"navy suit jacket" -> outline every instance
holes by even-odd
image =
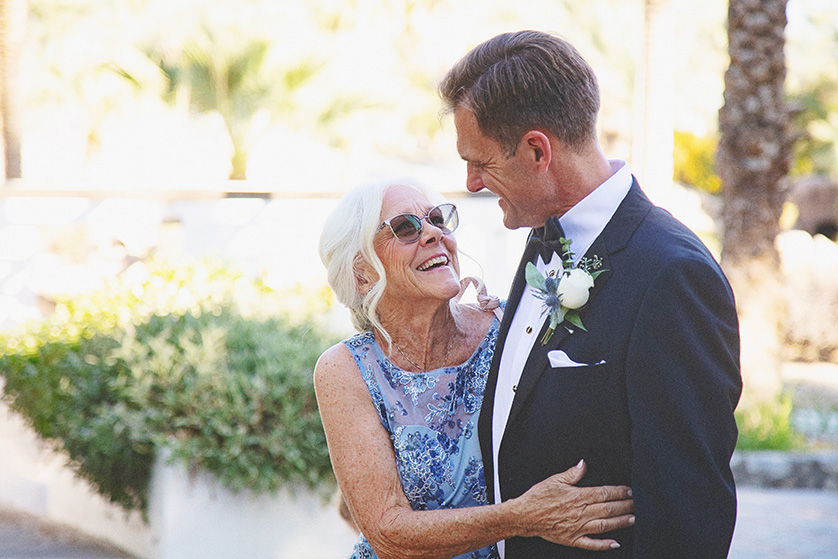
[[[587,331],[561,324],[545,346],[537,339],[520,379],[499,451],[499,475],[502,501],[520,496],[532,485],[585,459],[589,468],[580,486],[627,484],[632,487],[637,525],[608,534],[622,545],[617,551],[595,552],[560,546],[539,538],[512,538],[506,541],[506,559],[572,558],[581,557],[653,559],[727,558],[736,516],[735,488],[729,464],[738,434],[733,413],[741,392],[738,322],[731,288],[717,262],[692,232],[663,209],[652,205],[635,180],[625,199],[585,256],[600,256],[604,268],[579,315]],[[490,500],[493,496],[492,415],[500,353],[525,284],[523,269],[536,253],[528,244],[512,286],[488,380],[478,428]],[[584,367],[550,368],[547,352],[561,349]]]

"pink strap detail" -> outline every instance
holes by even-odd
[[[494,312],[498,319],[502,321],[503,315],[503,311],[500,307],[500,301],[498,297],[488,294],[485,285],[476,278],[468,276],[462,279],[460,283],[460,289],[456,299],[458,302],[470,284],[474,286],[477,292],[476,295],[478,305],[481,310]]]

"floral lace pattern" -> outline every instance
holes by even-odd
[[[371,332],[360,333],[344,341],[353,356],[379,415],[379,419],[390,435],[395,451],[398,471],[405,494],[414,510],[428,510],[474,506],[487,504],[485,480],[476,427],[486,381],[493,354],[499,326],[496,319],[486,336],[470,358],[463,364],[421,373],[405,371],[397,367],[388,359]],[[362,534],[355,546],[351,559],[375,559],[376,555]],[[461,559],[489,559],[498,557],[496,547],[492,545],[457,557]]]

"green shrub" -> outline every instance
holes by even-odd
[[[760,404],[737,410],[735,414],[739,432],[737,448],[741,450],[792,450],[802,447],[804,443],[803,437],[791,426],[792,400],[791,395],[785,394],[779,398],[776,402]]]
[[[680,131],[675,131],[674,140],[674,177],[677,181],[700,188],[710,193],[715,194],[720,193],[722,186],[721,180],[715,169],[715,157],[717,146],[717,140],[712,137],[700,137],[688,132]]]
[[[282,298],[267,288],[219,266],[206,265],[176,268],[157,262],[139,279],[126,277],[94,294],[60,302],[54,316],[1,339],[0,371],[5,378],[5,400],[28,420],[39,434],[67,452],[75,470],[114,503],[146,512],[151,469],[157,450],[166,447],[174,459],[209,471],[233,491],[247,489],[262,493],[299,484],[330,491],[334,481],[313,390],[312,370],[317,357],[332,340],[309,317],[293,320],[282,312]]]
[[[838,172],[838,134],[836,124],[838,120],[838,103],[835,92],[838,87],[838,80],[830,74],[829,78],[825,75],[806,85],[804,89],[789,98],[790,105],[798,109],[793,119],[793,131],[799,135],[794,145],[794,157],[790,175],[795,176],[806,176],[814,174],[835,177]]]

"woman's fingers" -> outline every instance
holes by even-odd
[[[587,465],[584,460],[580,460],[580,462],[575,466],[565,471],[558,474],[554,474],[553,478],[562,483],[570,485],[576,485],[582,478],[585,474],[587,467]]]
[[[582,527],[575,531],[575,536],[557,528],[554,532],[540,535],[545,539],[554,543],[592,550],[606,550],[614,548],[615,540],[593,538],[588,535],[606,533],[616,530],[633,526],[635,522],[634,515],[627,514],[608,518],[600,518],[586,522]]]
[[[634,503],[631,497],[631,489],[626,486],[579,487],[575,485],[582,479],[586,471],[586,464],[581,460],[577,465],[561,473],[556,474],[536,485],[516,501],[523,507],[523,516],[527,518],[525,536],[535,535],[555,543],[593,550],[613,550],[614,540],[589,537],[634,525]]]
[[[585,536],[579,538],[574,544],[574,546],[582,549],[594,551],[605,551],[615,549],[620,547],[619,543],[614,540],[608,539],[596,539]]]
[[[589,537],[589,535],[601,534],[635,525],[634,501],[628,497],[631,493],[629,488],[624,486],[606,486],[590,488],[566,487],[565,501],[568,506],[561,516],[552,518],[553,522],[548,531],[538,534],[543,538],[556,543],[594,550],[608,550],[616,542],[612,540],[603,540]],[[575,508],[576,513],[569,512]]]
[[[584,499],[586,504],[594,504],[615,501],[630,500],[632,496],[631,488],[627,486],[597,486],[599,487],[580,488],[584,492]]]
[[[594,502],[585,506],[586,512],[589,512],[591,516],[598,518],[606,518],[628,514],[634,512],[634,501],[630,499],[620,499],[618,500],[607,500]]]
[[[601,486],[597,487],[585,488],[585,502],[589,504],[612,501],[631,499],[631,488],[627,486]],[[583,459],[577,465],[563,472],[553,475],[548,480],[559,482],[566,485],[576,485],[584,476],[587,469],[587,465]]]
[[[600,518],[590,521],[584,525],[582,532],[587,535],[590,534],[601,534],[628,527],[633,526],[635,522],[635,516],[631,514],[623,514],[625,515],[615,516],[607,518]]]

